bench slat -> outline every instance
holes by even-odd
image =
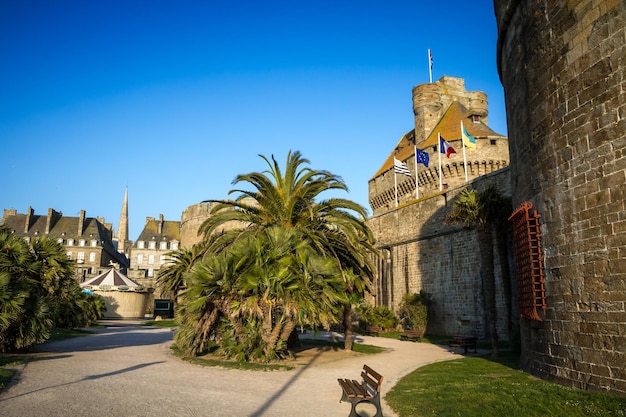
[[[349,398],[362,398],[367,399],[372,397],[363,386],[354,380],[343,379],[337,379]]]

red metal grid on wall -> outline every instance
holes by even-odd
[[[513,225],[513,236],[515,251],[515,258],[518,286],[518,294],[520,313],[521,317],[533,320],[542,321],[539,310],[544,314],[546,309],[545,292],[545,284],[539,218],[539,214],[533,208],[532,203],[527,201],[521,204],[508,219]]]

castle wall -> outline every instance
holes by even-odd
[[[487,337],[487,330],[481,284],[479,250],[475,230],[456,226],[445,225],[442,220],[451,208],[453,199],[465,188],[466,184],[449,189],[445,192],[427,196],[370,218],[367,222],[377,239],[377,246],[381,255],[377,262],[375,285],[376,304],[388,306],[397,312],[403,296],[407,293],[415,293],[424,290],[433,296],[434,302],[427,331],[433,334],[475,334],[480,337]],[[509,339],[506,315],[507,308],[503,290],[499,261],[496,256],[495,272],[497,285],[498,333],[501,339]],[[504,194],[508,194],[510,177],[508,167],[467,183],[480,191],[493,184]]]
[[[499,30],[498,61],[501,79],[505,89],[511,161],[512,194],[514,207],[525,201],[531,201],[541,216],[542,246],[545,266],[546,310],[543,321],[522,320],[522,364],[524,368],[541,377],[579,388],[626,394],[626,194],[626,18],[626,3],[622,0],[537,1],[495,0],[495,7]]]

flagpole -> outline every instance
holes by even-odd
[[[461,138],[463,150],[464,166],[465,176],[465,180],[466,184],[468,182],[467,165],[466,154],[465,145],[465,141],[463,133],[463,124],[462,120],[460,121],[461,127]]]
[[[416,199],[419,199],[418,180],[418,169],[417,154],[417,150],[416,146],[414,146],[415,152],[415,171],[416,180],[415,178],[416,192]]]
[[[432,83],[432,61],[430,48],[428,48],[428,58],[429,76],[429,82]]]
[[[394,177],[395,191],[395,195],[396,209],[398,206],[398,198],[397,181],[397,174],[394,166]]]
[[[441,193],[442,189],[442,176],[441,157],[441,137],[439,131],[438,133],[438,143],[437,147],[438,151],[439,171],[439,190]]]

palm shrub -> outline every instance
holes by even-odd
[[[364,303],[359,306],[360,315],[359,322],[361,328],[364,329],[369,326],[376,327],[380,327],[384,329],[394,329],[398,320],[392,310],[385,306],[372,306]]]
[[[269,361],[285,357],[288,338],[297,325],[309,324],[315,328],[327,326],[341,314],[341,305],[346,302],[343,282],[332,259],[319,257],[295,231],[276,227],[238,241],[226,251],[206,257],[194,267],[188,277],[188,289],[183,293],[177,316],[181,327],[176,336],[177,343],[187,354],[196,355],[205,352],[216,341],[222,353],[227,357],[243,361]]]
[[[35,257],[28,243],[20,237],[13,234],[6,228],[0,228],[0,331],[0,352],[24,350],[37,343],[41,343],[49,337],[53,325],[48,299],[44,290],[40,283],[40,277],[42,265]]]
[[[0,352],[25,350],[48,339],[53,326],[73,328],[84,325],[90,307],[81,302],[84,296],[79,286],[73,278],[74,268],[73,263],[68,259],[62,246],[55,241],[45,236],[30,243],[12,233],[6,228],[0,227]]]

